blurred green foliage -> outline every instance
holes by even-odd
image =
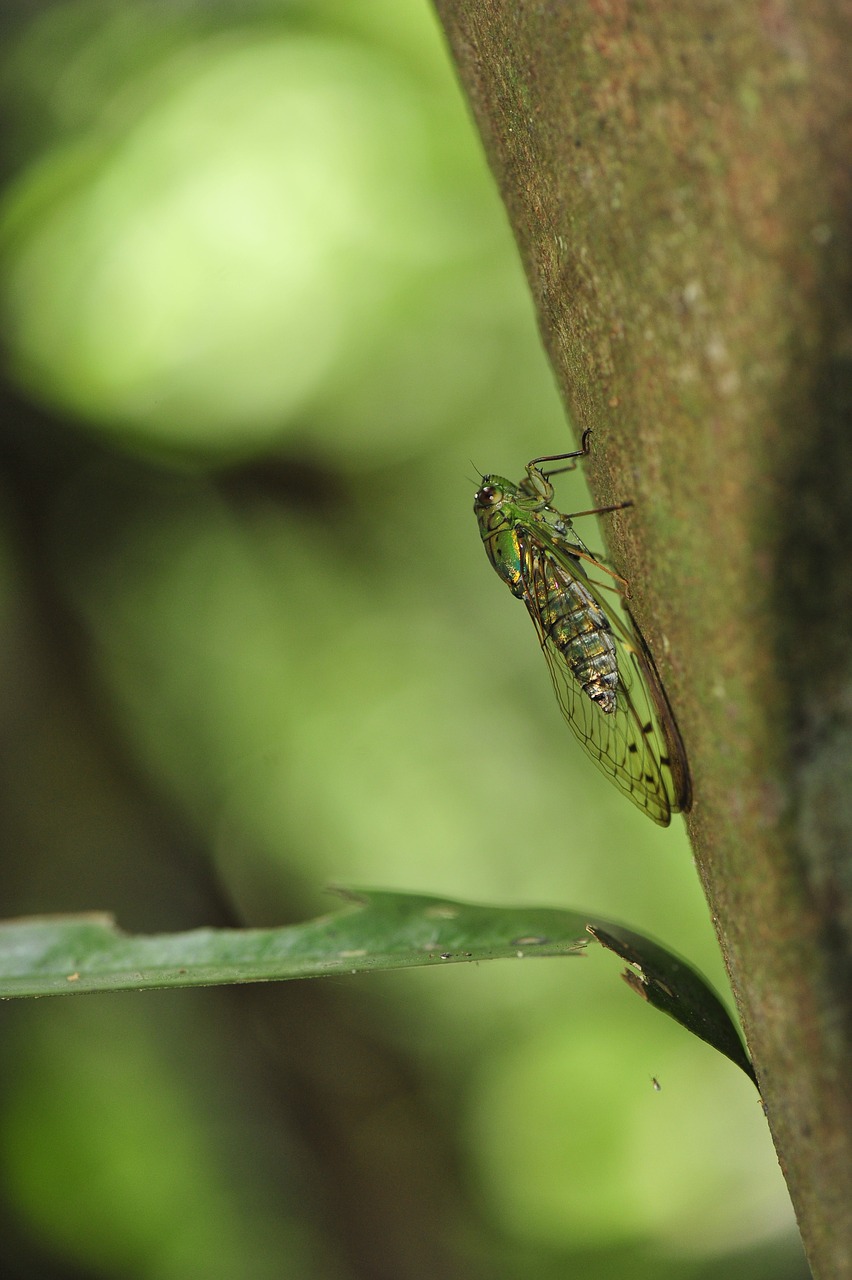
[[[4,914],[102,908],[133,930],[281,923],[319,911],[329,879],[492,900],[575,906],[645,927],[725,983],[683,830],[658,831],[596,775],[562,725],[529,622],[488,571],[470,509],[476,468],[520,475],[529,456],[572,446],[546,366],[514,247],[426,0],[321,0],[212,6],[74,0],[8,9],[4,20],[0,304],[5,360],[0,618],[3,634]],[[781,1277],[805,1274],[764,1120],[742,1073],[616,992],[604,957],[568,983],[560,963],[474,967],[263,990],[123,996],[4,1008],[1,1223],[15,1276],[384,1278],[457,1277]],[[557,493],[563,510],[589,505],[574,476]]]

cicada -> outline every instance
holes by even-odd
[[[488,558],[514,595],[524,601],[538,634],[562,714],[590,757],[625,795],[660,825],[668,826],[672,812],[688,811],[692,802],[691,781],[682,740],[651,653],[623,597],[627,584],[590,553],[574,529],[573,518],[620,509],[630,503],[589,512],[562,514],[552,506],[554,491],[549,477],[574,468],[588,452],[588,431],[577,452],[532,459],[518,485],[498,475],[484,475],[475,496],[474,509]],[[609,588],[589,575],[591,567],[611,578]],[[567,465],[544,471],[541,466],[555,461]],[[607,598],[608,591],[619,601],[617,606]]]

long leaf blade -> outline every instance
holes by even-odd
[[[421,895],[367,890],[338,892],[346,903],[341,910],[301,924],[269,929],[202,929],[166,935],[127,935],[105,914],[36,917],[0,923],[0,998],[269,981],[498,959],[581,955],[591,937],[623,957],[640,972],[631,976],[631,985],[648,1000],[731,1059],[754,1080],[752,1068],[730,1015],[710,985],[682,959],[645,936],[571,909],[481,906]]]

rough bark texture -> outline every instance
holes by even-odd
[[[524,258],[546,346],[577,430],[593,427],[590,479],[601,504],[629,496],[637,505],[612,523],[615,556],[632,585],[633,607],[657,657],[686,741],[697,797],[688,826],[813,1271],[822,1280],[852,1276],[852,433],[849,219],[852,154],[851,90],[852,0],[771,0],[745,5],[614,0],[435,0]]]

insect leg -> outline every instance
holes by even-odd
[[[621,588],[609,588],[603,583],[597,584],[603,589],[612,589],[620,594],[629,595],[629,582],[605,563],[586,549],[577,546],[568,553],[578,559],[584,560],[598,568],[621,585]]]
[[[625,500],[625,501],[615,504],[584,511],[569,513],[563,517],[567,520],[572,520],[576,518],[587,516],[597,516],[621,510],[632,507],[634,504],[632,500]]]
[[[540,463],[559,461],[571,461],[571,465],[547,472],[547,477],[576,469],[578,459],[590,454],[589,441],[593,429],[587,428],[583,433],[580,450],[554,455],[548,455],[535,458],[528,464],[528,468],[540,469]]]

